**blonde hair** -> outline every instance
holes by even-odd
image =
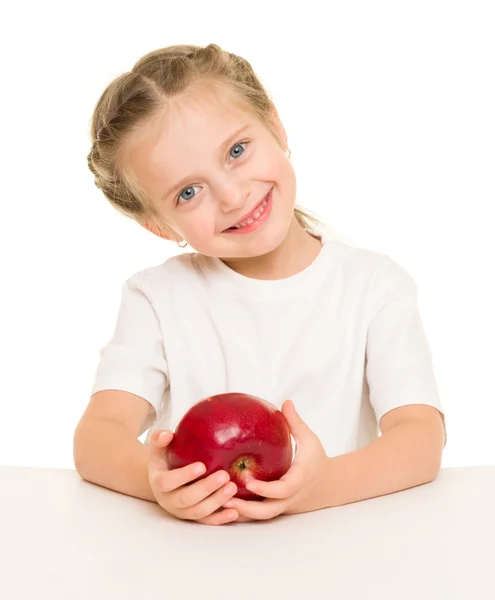
[[[217,44],[210,44],[205,47],[190,45],[175,45],[153,51],[145,55],[133,66],[132,70],[119,76],[108,85],[97,102],[91,120],[91,129],[92,148],[87,157],[89,170],[95,175],[95,183],[114,208],[123,215],[136,221],[157,235],[161,228],[156,211],[134,175],[122,163],[122,152],[126,139],[144,123],[157,115],[162,111],[167,99],[189,90],[193,84],[214,84],[223,81],[230,86],[236,99],[255,114],[264,125],[268,127],[282,148],[286,146],[271,124],[274,106],[266,91],[247,60],[221,49]],[[319,219],[297,206],[294,210],[295,216],[302,227],[311,228],[323,224]]]

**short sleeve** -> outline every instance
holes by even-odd
[[[430,405],[438,409],[444,418],[444,412],[440,399],[432,363],[432,357],[417,304],[417,287],[412,277],[394,261],[386,256],[379,267],[374,288],[371,322],[367,332],[366,353],[366,373],[370,394],[370,402],[375,412],[378,424],[385,413],[397,407],[412,404],[421,404]]]
[[[142,397],[152,405],[158,416],[165,391],[168,384],[168,369],[159,321],[140,273],[137,273],[124,283],[121,293],[121,300],[115,328],[112,338],[100,351],[100,357],[91,394],[107,389],[123,390]],[[148,423],[146,429],[152,424]]]

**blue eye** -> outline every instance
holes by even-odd
[[[187,202],[195,197],[195,195],[184,198],[182,195],[184,193],[199,187],[200,186],[190,186],[183,189],[179,194],[177,198],[177,204],[183,204]],[[246,146],[249,142],[241,142],[232,147],[230,151],[230,157],[232,152],[237,148]],[[244,151],[244,147],[242,152],[232,158],[238,158]]]
[[[232,147],[231,152],[236,148],[247,145],[247,142],[243,142],[245,143],[239,143]],[[232,158],[236,158],[239,156],[236,156]],[[244,150],[243,151],[244,153]]]
[[[189,200],[195,197],[193,196],[188,198],[184,198],[183,199],[182,194],[188,191],[198,187],[199,186],[191,186],[187,188],[186,188],[181,192],[180,193],[178,199],[178,203],[182,203],[180,201],[181,199],[187,202]]]

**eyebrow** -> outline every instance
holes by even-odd
[[[218,150],[224,152],[229,145],[233,143],[236,138],[242,133],[251,127],[251,124],[246,124],[234,133],[219,146]],[[183,178],[173,186],[166,191],[162,196],[161,201],[163,201],[169,197],[173,192],[177,191],[189,181],[195,177],[188,176]]]

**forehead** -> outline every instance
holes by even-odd
[[[165,170],[172,175],[174,170],[174,163],[186,159],[191,162],[197,157],[204,157],[216,151],[219,145],[237,129],[246,124],[260,124],[253,112],[229,89],[221,86],[198,86],[168,100],[162,110],[133,133],[127,140],[124,162],[134,171],[139,178],[162,178]]]
[[[181,115],[187,118],[194,116],[207,119],[221,119],[226,116],[233,117],[247,114],[253,117],[254,116],[246,100],[240,97],[233,88],[222,82],[198,82],[190,87],[183,93],[169,99],[167,106],[168,114],[172,117],[180,118]]]
[[[256,119],[254,113],[236,96],[234,92],[224,87],[198,86],[180,95],[168,99],[161,110],[133,133],[129,140],[131,146],[144,145],[150,147],[164,141],[174,145],[177,150],[177,144],[193,138],[197,144],[198,138],[208,135],[215,144],[224,133],[228,134],[232,132],[232,126],[237,126],[241,120],[243,124],[255,123]]]

